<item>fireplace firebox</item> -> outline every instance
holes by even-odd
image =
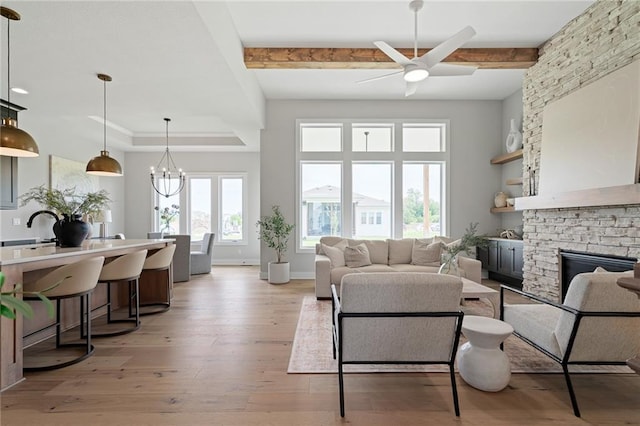
[[[567,290],[572,278],[579,273],[588,272],[593,272],[596,267],[601,267],[611,272],[619,272],[632,270],[635,264],[638,260],[634,258],[611,255],[599,254],[564,250],[560,250],[560,285],[562,293],[561,301],[564,301]]]

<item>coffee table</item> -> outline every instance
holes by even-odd
[[[494,311],[493,318],[499,318],[500,312],[500,295],[499,291],[492,289],[488,287],[465,278],[461,278],[463,283],[463,288],[462,295],[463,299],[474,298],[485,298],[491,303]]]

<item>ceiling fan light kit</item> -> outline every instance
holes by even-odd
[[[405,96],[413,95],[417,91],[418,83],[424,81],[430,76],[460,76],[471,75],[477,67],[449,64],[440,64],[444,59],[467,42],[476,34],[474,29],[469,25],[422,56],[418,57],[418,13],[425,3],[421,0],[413,0],[409,5],[410,10],[414,12],[414,57],[410,59],[384,41],[377,41],[373,43],[395,62],[401,66],[404,70],[360,81],[359,83],[371,82],[402,73],[406,84]]]
[[[35,157],[39,156],[39,149],[37,144],[31,135],[17,127],[17,120],[5,116],[2,120],[0,144],[0,155],[16,157]],[[20,15],[12,9],[0,6],[0,14],[7,19],[7,109],[11,109],[10,93],[11,95],[10,72],[10,21],[17,21],[21,19]]]
[[[404,76],[404,80],[408,82],[419,82],[426,79],[429,75],[429,72],[424,68],[422,68],[417,65],[409,65],[405,67]]]

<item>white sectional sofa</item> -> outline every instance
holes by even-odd
[[[315,273],[315,287],[317,299],[331,299],[331,284],[339,285],[343,276],[350,273],[387,272],[438,272],[440,265],[440,254],[447,244],[456,244],[454,240],[444,237],[436,237],[432,239],[415,239],[411,238],[379,240],[357,240],[330,236],[320,238],[320,243],[316,244]],[[458,263],[460,276],[479,283],[481,282],[481,261],[467,257],[458,256]]]

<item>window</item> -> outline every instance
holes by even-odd
[[[155,205],[154,209],[155,215],[154,214],[155,229],[166,234],[180,234],[180,211],[181,205],[180,194],[173,195],[168,198],[160,195],[152,189],[154,195]],[[162,188],[166,179],[159,178],[159,188]],[[172,182],[175,188],[176,182]],[[169,181],[165,183],[169,186]]]
[[[304,152],[340,152],[342,149],[342,127],[339,125],[325,124],[327,125],[302,125],[300,131],[300,150]]]
[[[243,226],[244,222],[243,195],[243,177],[220,177],[220,214],[221,222],[219,228],[221,231],[221,241],[234,242],[240,241],[244,239],[244,235]]]
[[[202,240],[205,233],[211,232],[212,218],[212,198],[211,177],[195,177],[189,179],[190,207],[190,227],[192,239],[196,241]]]
[[[391,152],[392,150],[393,125],[374,125],[354,124],[352,130],[352,148],[354,152]]]
[[[299,224],[300,232],[299,247],[314,247],[322,235],[341,235],[342,215],[341,179],[342,169],[341,163],[302,163],[300,167],[301,181],[301,204]]]
[[[378,119],[370,122],[363,120],[333,120],[329,122],[298,120],[296,159],[298,167],[296,188],[297,194],[296,249],[302,252],[311,251],[322,236],[334,235],[350,238],[377,239],[447,235],[447,188],[449,152],[448,147],[448,120],[424,120]]]
[[[352,170],[353,187],[352,201],[355,214],[365,211],[368,215],[368,226],[355,227],[353,234],[356,238],[369,239],[385,239],[391,237],[391,197],[392,167],[390,163],[358,163],[353,163]],[[380,222],[376,222],[376,212],[380,212]],[[383,214],[386,220],[382,220]]]
[[[442,152],[445,150],[444,137],[444,126],[441,124],[403,124],[403,134],[402,138],[403,142],[403,152]]]
[[[231,174],[208,173],[204,174],[190,173],[187,177],[186,188],[180,193],[168,198],[161,196],[154,192],[154,200],[158,208],[155,212],[154,222],[156,230],[163,231],[168,234],[189,233],[192,241],[201,241],[206,233],[215,233],[216,244],[247,244],[246,174],[241,173]],[[172,217],[166,220],[165,208]]]
[[[441,216],[442,218],[443,168],[442,163],[403,163],[403,236],[416,238],[429,237],[435,235],[442,235]]]

